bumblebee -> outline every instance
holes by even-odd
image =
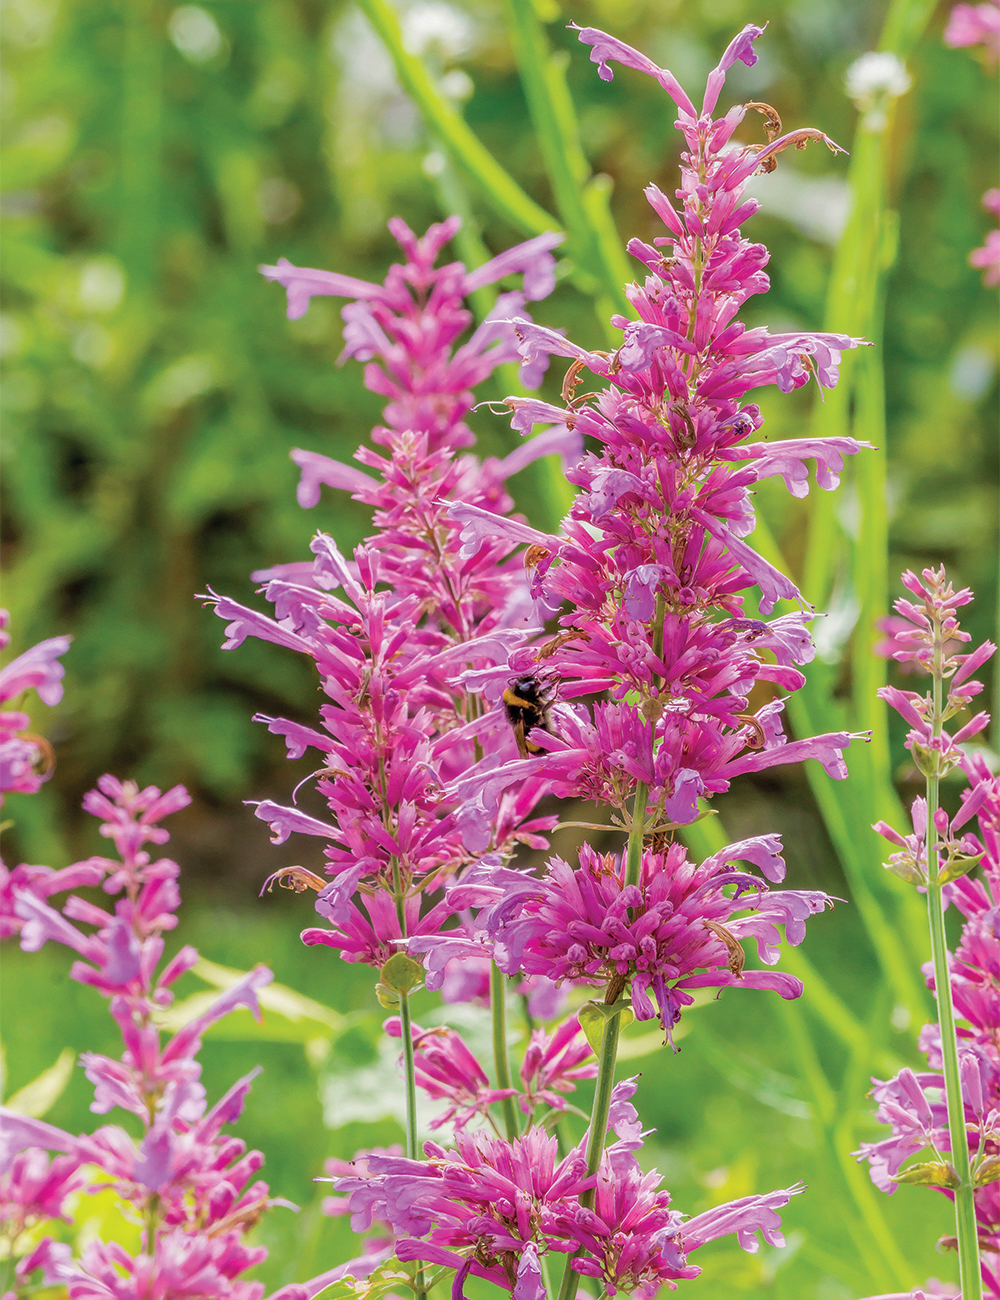
[[[551,707],[556,697],[556,683],[550,679],[531,674],[525,674],[511,679],[503,693],[502,700],[507,717],[513,729],[520,757],[524,759],[544,753],[543,748],[529,738],[532,730],[539,730],[554,734],[551,722]]]

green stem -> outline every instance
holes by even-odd
[[[588,1175],[595,1174],[598,1169],[604,1150],[620,1033],[620,1014],[616,1014],[605,1022],[602,1038],[598,1074],[586,1153]],[[575,1300],[581,1276],[571,1267],[572,1263],[582,1252],[578,1251],[567,1261],[558,1300]],[[586,1208],[591,1208],[595,1198],[595,1188],[589,1188],[581,1194],[580,1203]]]
[[[939,804],[940,778],[935,760],[934,772],[926,778],[927,816],[927,902],[947,1108],[952,1163],[960,1181],[955,1193],[956,1231],[958,1246],[962,1300],[982,1300],[983,1293],[972,1177],[958,1057],[958,1048],[950,978],[941,884],[939,878],[938,835],[935,819]],[[936,739],[942,735],[942,635],[939,625],[935,630],[935,653],[933,671],[933,734]]]
[[[399,991],[400,1005],[401,1033],[403,1048],[406,1107],[406,1153],[408,1158],[419,1159],[417,1131],[416,1103],[415,1063],[412,1036],[412,1019],[408,991]]]
[[[420,58],[406,50],[398,15],[389,0],[359,0],[359,6],[385,45],[395,65],[400,81],[421,112],[427,125],[436,134],[455,162],[481,190],[486,200],[516,228],[531,236],[557,228],[553,218],[523,191],[474,134],[451,102],[442,95]]]
[[[590,1122],[586,1155],[588,1175],[596,1175],[604,1152],[611,1096],[613,1088],[621,1026],[620,1013],[606,1019],[602,1035],[597,1081]],[[638,884],[641,866],[646,805],[648,798],[648,787],[640,782],[636,788],[632,809],[632,820],[627,851],[625,884]],[[583,1252],[577,1252],[567,1263],[558,1300],[574,1300],[579,1286],[580,1276],[570,1265]],[[592,1207],[595,1197],[595,1188],[590,1188],[581,1195],[580,1202],[587,1210]]]
[[[493,1045],[497,1085],[499,1089],[511,1089],[511,1079],[507,1041],[506,995],[505,977],[494,962],[490,964],[490,992],[493,1030]],[[519,1136],[517,1118],[513,1097],[502,1098],[501,1105],[507,1139],[512,1142]]]
[[[602,220],[599,193],[594,190],[594,180],[580,141],[575,109],[566,81],[565,70],[569,57],[562,51],[553,53],[533,0],[506,0],[509,34],[539,146],[549,178],[558,213],[570,236],[569,254],[591,272],[611,301],[612,310],[633,312],[621,286],[632,278],[632,270],[613,222],[607,219],[606,204]],[[613,346],[618,342],[613,329],[608,337]]]
[[[400,1001],[400,1015],[404,1065],[406,1156],[415,1160],[420,1159],[417,1130],[415,1063],[412,1029],[412,1018],[408,991],[400,990],[398,994]],[[405,902],[398,860],[393,858],[391,862],[393,885],[393,894],[401,937],[406,938]],[[413,1281],[415,1300],[426,1300],[423,1267],[418,1265]]]
[[[637,785],[633,802],[632,816],[633,820],[628,842],[625,881],[625,885],[638,885],[641,865],[646,806],[648,799],[648,786],[640,781]]]

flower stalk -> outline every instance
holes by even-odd
[[[508,1093],[500,1101],[507,1140],[512,1141],[518,1136],[518,1126],[514,1102],[511,1093],[511,1079],[507,1041],[506,995],[505,977],[494,961],[490,963],[490,994],[493,1034],[493,1043],[497,1088]]]
[[[911,834],[903,834],[881,821],[873,828],[896,848],[885,865],[888,870],[926,891],[932,958],[930,977],[938,1009],[938,1024],[926,1026],[920,1037],[932,1074],[904,1070],[892,1081],[876,1081],[872,1094],[879,1105],[878,1118],[893,1129],[888,1139],[860,1145],[859,1158],[868,1160],[874,1184],[890,1194],[903,1182],[945,1189],[954,1199],[962,1297],[971,1300],[996,1292],[996,1267],[989,1249],[980,1257],[980,1242],[996,1239],[996,1168],[991,1156],[998,1095],[995,1000],[982,994],[996,978],[990,972],[995,941],[991,920],[1000,890],[1000,842],[997,837],[1000,784],[982,760],[962,746],[988,726],[989,714],[979,711],[952,733],[947,727],[984,689],[973,676],[993,655],[996,647],[988,641],[967,653],[956,653],[971,637],[960,625],[956,612],[973,599],[970,589],[955,590],[943,568],[901,575],[909,596],[895,601],[896,614],[881,625],[892,635],[879,651],[931,680],[924,693],[885,686],[878,693],[911,726],[905,743],[925,781],[925,797],[913,801]],[[970,782],[953,817],[940,804],[940,780],[958,767]],[[965,919],[954,961],[947,947],[944,911],[953,904]],[[929,1149],[935,1158],[902,1168],[905,1161]],[[956,1028],[956,1007],[963,1021],[960,1040]],[[979,835],[970,829],[973,816],[979,823]],[[981,866],[980,880],[969,874]]]
[[[602,1035],[597,1078],[586,1152],[587,1175],[592,1176],[597,1173],[604,1151],[612,1091],[614,1087],[618,1048],[621,1034],[621,1010],[605,1018]],[[640,878],[646,805],[648,796],[647,786],[641,782],[637,784],[632,807],[632,817],[626,854],[626,885],[637,886]],[[580,1278],[568,1260],[558,1300],[575,1300]],[[580,1203],[587,1209],[592,1209],[597,1188],[591,1187],[582,1193]],[[610,981],[608,987],[608,996],[613,1004],[619,996]]]
[[[617,1012],[607,1018],[603,1030],[597,1079],[586,1153],[586,1172],[589,1177],[597,1173],[603,1155],[620,1037],[621,1015]],[[567,1261],[558,1300],[575,1300],[581,1276],[572,1266],[573,1261],[585,1252],[579,1250]],[[580,1194],[580,1205],[591,1210],[595,1198],[596,1188],[592,1186]]]
[[[956,1232],[962,1296],[967,1300],[982,1300],[983,1292],[973,1182],[958,1054],[958,1047],[945,926],[939,853],[938,812],[940,805],[940,761],[938,748],[932,745],[926,778],[927,822],[927,906],[938,1017],[952,1164],[960,1184],[955,1189]],[[939,743],[943,732],[944,635],[941,619],[932,613],[934,641],[932,672],[932,738]]]
[[[406,1106],[405,1111],[406,1153],[410,1159],[419,1159],[416,1111],[416,1092],[414,1052],[412,1036],[412,1018],[408,992],[402,990],[399,994],[400,1016],[402,1028],[402,1039]]]

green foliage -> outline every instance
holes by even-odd
[[[454,7],[385,0],[266,0],[173,7],[158,0],[19,0],[7,19],[5,316],[5,537],[15,650],[56,632],[73,631],[64,705],[34,718],[59,752],[58,778],[34,799],[10,798],[18,857],[59,865],[89,848],[75,805],[102,770],[194,789],[196,806],[178,820],[177,857],[227,873],[182,926],[212,957],[185,978],[164,1023],[183,1024],[257,959],[285,980],[262,993],[263,1025],[242,1011],[210,1030],[203,1057],[210,1096],[262,1059],[243,1132],[267,1152],[271,1185],[306,1208],[264,1222],[268,1283],[306,1277],[353,1253],[345,1221],[324,1217],[312,1183],[325,1157],[399,1139],[401,1104],[370,973],[299,945],[287,907],[249,915],[233,909],[228,892],[270,868],[261,830],[225,808],[249,793],[287,794],[293,783],[279,741],[248,720],[256,710],[309,720],[316,698],[307,667],[275,647],[250,642],[235,656],[219,651],[221,624],[191,598],[211,586],[253,604],[250,571],[302,558],[316,526],[350,548],[368,529],[363,510],[338,497],[301,516],[287,451],[298,444],[346,460],[378,417],[357,367],[339,370],[337,305],[320,299],[295,323],[255,267],[278,257],[380,279],[394,251],[383,222],[397,211],[416,229],[454,209],[467,221],[455,252],[472,263],[522,237],[560,224],[567,232],[560,286],[537,316],[598,347],[628,271],[617,232],[648,238],[654,225],[640,194],[647,180],[672,190],[679,141],[661,90],[625,70],[601,84],[553,0],[454,0]],[[856,917],[832,917],[784,962],[808,985],[801,1005],[732,995],[682,1021],[680,1061],[637,1025],[624,1032],[621,1058],[644,1058],[639,1109],[660,1130],[648,1151],[686,1212],[804,1177],[811,1191],[788,1208],[789,1249],[751,1257],[726,1244],[703,1251],[705,1300],[736,1294],[837,1299],[910,1285],[946,1268],[929,1246],[948,1225],[944,1199],[879,1195],[849,1153],[871,1129],[866,1080],[913,1059],[912,1034],[928,1005],[917,969],[927,941],[909,890],[882,871],[871,820],[897,821],[915,777],[874,694],[886,670],[870,653],[899,569],[941,560],[979,595],[967,626],[979,640],[995,625],[995,305],[966,260],[987,226],[977,200],[995,179],[995,89],[968,53],[944,49],[926,0],[895,0],[879,39],[868,4],[775,0],[763,11],[744,0],[584,0],[565,15],[610,29],[696,84],[743,21],[771,21],[758,66],[730,73],[733,94],[772,102],[789,125],[815,125],[848,144],[858,116],[841,89],[846,65],[874,44],[904,55],[915,84],[884,133],[858,129],[848,168],[819,151],[788,158],[756,187],[764,208],[750,230],[772,248],[772,294],[748,305],[748,323],[865,333],[879,348],[845,360],[844,384],[814,408],[809,394],[759,394],[769,436],[849,432],[879,447],[850,468],[842,494],[792,501],[776,483],[760,485],[757,547],[794,574],[819,607],[830,610],[808,687],[789,707],[797,731],[873,728],[871,748],[852,747],[846,787],[809,770],[820,830],[803,777],[786,770],[717,802],[722,814],[690,827],[689,843],[704,854],[742,833],[810,827],[792,874],[851,897]],[[91,992],[65,982],[62,953],[8,958],[5,1033],[16,1044],[12,1100],[64,1127],[92,1128],[82,1071],[69,1078],[62,1048],[116,1051],[113,1027]],[[536,520],[556,515],[567,485],[544,466],[514,483],[522,510]],[[503,420],[475,416],[485,453],[511,445]],[[39,1029],[39,989],[60,986]],[[417,992],[414,1014],[427,1021],[428,995]],[[104,1233],[115,1212],[94,1202]]]

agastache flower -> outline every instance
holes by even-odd
[[[768,873],[779,879],[785,867],[777,851],[777,835],[728,847],[696,867],[680,845],[644,852],[638,885],[625,883],[625,864],[617,855],[599,855],[587,845],[580,850],[580,866],[574,869],[560,859],[552,859],[543,878],[509,871],[501,877],[477,867],[449,892],[455,905],[474,900],[488,903],[477,920],[502,971],[543,973],[551,979],[605,985],[620,994],[629,986],[635,1016],[642,1021],[657,1016],[668,1035],[693,997],[688,990],[703,987],[768,988],[789,999],[801,994],[801,982],[788,974],[745,969],[741,939],[755,939],[761,959],[770,966],[778,961],[781,924],[790,943],[802,942],[805,920],[833,902],[817,891],[769,891],[762,879],[727,865],[743,858],[763,862]]]
[[[473,440],[464,418],[473,403],[473,387],[518,354],[516,333],[505,317],[552,290],[552,250],[562,236],[540,236],[470,273],[459,263],[437,265],[438,254],[459,227],[453,218],[418,238],[398,219],[389,224],[407,257],[378,285],[282,263],[263,272],[288,288],[290,316],[301,315],[314,293],[353,298],[344,310],[346,355],[366,362],[365,383],[390,400],[372,437],[385,453],[363,446],[356,455],[365,470],[339,464],[311,451],[292,453],[302,472],[300,502],[315,505],[322,484],[347,491],[373,509],[376,531],[350,560],[322,533],[312,543],[313,565],[284,566],[261,573],[275,619],[213,594],[216,612],[228,622],[228,649],[252,634],[314,658],[328,702],[321,707],[320,729],[285,719],[259,716],[297,758],[311,747],[322,756],[314,781],[330,807],[329,820],[265,800],[255,809],[280,844],[295,832],[324,838],[333,886],[320,892],[316,908],[333,926],[308,928],[304,941],[339,947],[346,958],[380,965],[405,940],[448,916],[421,914],[421,897],[483,852],[509,852],[519,842],[541,847],[554,818],[533,818],[532,809],[551,784],[543,775],[520,782],[487,812],[478,799],[454,795],[453,781],[485,752],[500,758],[517,752],[505,719],[482,705],[502,693],[510,653],[541,629],[520,559],[486,551],[471,561],[460,553],[457,524],[447,511],[447,500],[463,499],[489,516],[508,515],[513,505],[505,481],[536,456],[560,452],[572,463],[579,455],[583,439],[562,422],[503,460],[481,463],[461,450]],[[464,296],[516,271],[524,276],[524,291],[503,294],[493,315],[461,343],[471,319]]]
[[[533,1115],[541,1102],[555,1111],[563,1110],[567,1105],[564,1094],[575,1091],[577,1081],[595,1077],[599,1069],[596,1060],[588,1060],[593,1054],[575,1015],[570,1017],[551,1033],[543,1029],[533,1031],[523,1059],[520,1075],[524,1091],[518,1102],[524,1114]]]
[[[902,576],[902,583],[917,601],[899,598],[894,605],[900,619],[889,642],[891,657],[903,664],[911,664],[926,673],[939,672],[948,686],[943,718],[946,722],[963,711],[984,690],[981,682],[972,677],[992,656],[997,648],[988,640],[968,654],[956,654],[957,647],[971,638],[959,625],[956,611],[973,600],[970,589],[955,590],[942,568],[923,570],[920,577],[907,570]],[[990,715],[979,711],[951,735],[946,730],[936,734],[932,721],[934,706],[932,695],[886,686],[877,693],[911,725],[905,742],[920,770],[926,774],[933,768],[941,776],[954,768],[961,760],[961,745],[986,728]]]
[[[942,726],[935,737],[935,696],[888,687],[881,693],[912,727],[907,742],[917,764],[930,771],[960,768],[969,782],[954,816],[938,807],[934,820],[938,874],[946,903],[956,905],[964,919],[960,941],[948,964],[950,995],[958,1021],[958,1065],[985,1291],[991,1295],[1000,1283],[1000,944],[1000,783],[982,754],[959,746],[961,734],[980,730],[988,719],[982,714],[951,736]],[[890,1136],[860,1146],[859,1159],[867,1159],[874,1184],[890,1194],[901,1181],[934,1186],[950,1197],[959,1184],[949,1132],[940,1026],[924,1025],[919,1041],[929,1068],[919,1073],[906,1069],[889,1082],[873,1081],[878,1119],[892,1130]],[[904,574],[903,583],[916,599],[897,601],[900,618],[893,630],[891,657],[921,674],[930,671],[944,679],[940,714],[945,720],[963,711],[982,688],[971,676],[994,652],[990,642],[965,655],[958,650],[969,641],[955,613],[972,598],[968,590],[955,591],[942,570]],[[921,886],[928,884],[928,807],[920,797],[912,807],[912,833],[904,834],[881,822],[874,828],[898,848],[886,866]],[[935,988],[933,963],[923,967],[929,987]],[[970,874],[978,865],[981,878]]]
[[[397,1257],[456,1268],[456,1294],[470,1271],[520,1298],[542,1299],[539,1259],[550,1251],[571,1254],[573,1270],[603,1279],[610,1295],[623,1290],[651,1298],[660,1284],[697,1276],[701,1270],[686,1257],[704,1243],[733,1232],[745,1250],[757,1250],[757,1231],[771,1244],[783,1245],[777,1212],[799,1188],[744,1198],[688,1220],[672,1208],[657,1172],[642,1173],[633,1151],[642,1144],[636,1113],[630,1101],[637,1083],[633,1078],[615,1086],[608,1121],[619,1137],[606,1151],[598,1174],[587,1177],[584,1153],[586,1139],[560,1159],[556,1138],[535,1127],[514,1142],[469,1129],[457,1134],[455,1152],[426,1142],[424,1162],[370,1154],[359,1171],[337,1181],[338,1189],[347,1194],[355,1231],[365,1231],[373,1221],[386,1220],[397,1234]],[[580,1205],[580,1194],[592,1187],[597,1191],[593,1210]]]
[[[465,1128],[475,1117],[487,1116],[492,1104],[515,1094],[515,1089],[492,1089],[483,1069],[457,1032],[444,1025],[427,1029],[413,1023],[412,1029],[417,1085],[434,1100],[446,1100],[449,1104],[447,1109],[431,1121],[430,1128],[437,1129],[450,1122],[458,1130]],[[390,1037],[399,1038],[402,1033],[400,1017],[390,1017],[383,1026]]]
[[[750,714],[748,696],[755,682],[770,681],[791,692],[805,681],[798,667],[813,654],[804,612],[769,622],[744,617],[744,592],[756,587],[759,610],[769,616],[780,599],[801,601],[795,584],[758,555],[746,540],[755,525],[750,492],[760,478],[779,475],[796,497],[808,491],[808,462],[815,461],[819,486],[835,488],[844,460],[865,445],[848,438],[747,442],[762,422],[757,406],[740,404],[747,391],[768,383],[790,392],[815,376],[821,389],[837,383],[841,353],[864,341],[839,335],[748,330],[734,318],[747,297],[767,290],[766,249],[743,238],[738,228],[758,207],[741,192],[756,170],[770,170],[782,149],[827,137],[813,130],[782,134],[778,115],[764,105],[767,145],[733,147],[730,141],[748,106],[711,118],[728,69],[737,59],[753,64],[759,28],[749,25],[712,72],[700,117],[671,74],[616,39],[589,27],[578,31],[606,80],[615,61],[655,77],[675,102],[686,144],[676,205],[653,185],[645,193],[668,233],[650,245],[633,239],[628,248],[650,273],[625,291],[639,319],[612,318],[623,342],[613,353],[591,351],[523,318],[513,319],[526,360],[555,355],[569,360],[561,405],[511,396],[512,426],[525,435],[537,424],[563,422],[596,444],[567,475],[580,491],[559,535],[546,534],[463,501],[452,506],[468,559],[526,544],[534,598],[560,610],[558,636],[517,650],[509,662],[519,674],[543,669],[558,681],[563,703],[607,691],[611,698],[585,714],[565,710],[555,719],[554,736],[533,735],[545,758],[483,763],[463,776],[462,791],[480,779],[486,809],[508,774],[512,781],[544,769],[561,795],[597,799],[623,811],[638,787],[649,794],[648,820],[667,828],[694,820],[698,798],[721,792],[738,773],[817,756],[831,775],[847,775],[840,753],[852,739],[844,732],[787,744],[774,704]],[[599,381],[597,391],[577,393],[587,371]]]
[[[137,1296],[225,1296],[246,1300],[262,1300],[263,1285],[240,1280],[240,1275],[266,1257],[264,1248],[247,1246],[242,1238],[271,1206],[289,1204],[273,1197],[257,1175],[264,1157],[222,1130],[238,1119],[255,1072],[239,1081],[209,1109],[197,1056],[205,1030],[238,1007],[246,1007],[259,1019],[258,993],[273,977],[263,966],[246,973],[164,1043],[153,1015],[173,1001],[172,984],[197,962],[198,952],[186,946],[160,968],[165,932],[176,924],[178,866],[167,859],[151,861],[143,843],[163,844],[169,837],[159,820],[190,802],[181,785],[166,793],[106,776],[84,799],[84,808],[103,819],[102,832],[116,844],[121,860],[94,858],[58,873],[18,867],[4,883],[16,920],[5,932],[19,932],[22,949],[33,952],[48,941],[64,944],[78,955],[70,976],[100,990],[110,1001],[110,1010],[121,1031],[124,1049],[120,1060],[89,1051],[80,1059],[96,1093],[91,1109],[100,1115],[119,1107],[138,1117],[143,1132],[137,1139],[115,1124],[75,1138],[43,1122],[3,1112],[0,1163],[4,1232],[15,1237],[42,1217],[66,1216],[66,1196],[93,1181],[93,1165],[144,1227],[141,1252],[134,1256],[119,1245],[93,1241],[75,1262],[67,1249],[47,1239],[16,1265],[19,1284],[40,1271],[47,1284],[64,1286],[72,1300],[125,1300]],[[69,887],[99,884],[118,899],[112,913],[72,894],[59,910],[48,900]],[[299,1300],[313,1293],[307,1286],[283,1300]]]
[[[30,717],[18,709],[1,709],[0,714],[0,803],[5,792],[35,793],[50,776],[54,765],[54,758],[51,747],[45,739],[29,732]],[[44,704],[52,707],[61,700],[63,692],[62,680],[65,670],[59,659],[68,650],[72,637],[64,635],[51,638],[32,647],[0,669],[0,704],[5,704],[33,689]],[[6,630],[9,619],[7,610],[0,610],[0,650],[10,643],[10,635]]]
[[[1000,0],[985,0],[979,4],[958,3],[952,8],[944,35],[944,43],[954,48],[981,46],[988,64],[995,65],[1000,59]]]

